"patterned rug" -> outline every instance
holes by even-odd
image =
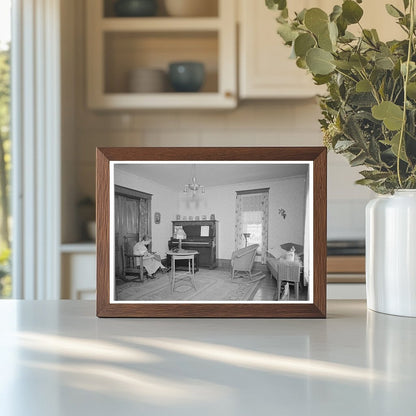
[[[248,278],[236,278],[232,282],[229,271],[215,270],[207,270],[201,269],[195,275],[195,281],[196,291],[192,286],[189,279],[179,281],[175,286],[175,290],[171,294],[169,275],[158,273],[157,277],[153,280],[149,279],[144,282],[121,282],[117,281],[116,288],[117,300],[154,301],[249,301],[253,299],[258,289],[262,279],[265,275],[256,276],[251,282]]]

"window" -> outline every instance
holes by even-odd
[[[265,189],[244,191],[237,191],[236,202],[236,226],[235,245],[237,249],[254,244],[258,244],[257,255],[259,256],[256,260],[265,263],[268,244],[268,222],[269,200],[269,188]]]
[[[11,243],[10,238],[10,178],[11,158],[10,153],[11,149],[10,132],[10,68],[11,20],[11,4],[10,0],[0,0],[0,298],[7,298],[11,297],[12,291],[12,284],[10,268]]]

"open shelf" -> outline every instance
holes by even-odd
[[[198,108],[223,109],[235,108],[237,104],[236,65],[236,11],[234,2],[227,0],[210,0],[216,7],[215,15],[198,17],[168,17],[163,8],[163,1],[159,1],[159,11],[156,17],[114,17],[114,0],[90,0],[86,3],[87,19],[87,79],[88,107],[92,109],[139,109]],[[140,69],[154,69],[164,71],[167,76],[170,63],[185,61],[202,62],[205,69],[205,81],[200,91],[189,93],[176,93],[168,83],[157,92],[153,93],[138,93],[129,88],[129,74]],[[151,87],[141,89],[152,91]]]
[[[193,94],[218,93],[218,41],[216,32],[195,33],[183,32],[144,33],[130,32],[112,32],[105,34],[104,44],[105,64],[105,82],[104,93],[109,94],[126,94],[130,93],[128,86],[129,71],[139,68],[147,68],[164,70],[167,78],[169,63],[180,61],[196,61],[204,63],[206,76],[201,91]],[[174,93],[168,84],[165,93]],[[181,93],[180,96],[187,95],[190,93]]]
[[[108,32],[115,31],[119,32],[124,31],[151,32],[182,31],[192,31],[196,32],[201,31],[209,31],[218,30],[220,27],[220,20],[214,17],[182,18],[163,17],[147,18],[119,18],[114,18],[102,19],[101,24],[102,30]]]
[[[186,19],[193,19],[196,17],[219,17],[219,0],[204,0],[204,12],[197,16],[193,17],[186,17]],[[102,17],[107,18],[117,17],[115,13],[115,4],[117,0],[99,0],[103,2],[103,10]],[[165,3],[166,0],[157,0],[157,13],[155,17],[144,17],[140,18],[141,20],[146,19],[153,19],[159,17],[175,18],[173,16],[169,16],[168,9]],[[127,17],[120,17],[120,19],[127,20],[135,18]]]
[[[106,94],[101,97],[99,103],[94,107],[102,109],[148,109],[216,109],[220,108],[227,109],[235,108],[235,104],[234,97],[222,96],[216,93],[176,93],[154,94]]]

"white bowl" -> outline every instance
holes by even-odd
[[[167,75],[165,71],[160,69],[144,68],[138,68],[129,72],[128,85],[128,91],[132,93],[161,93],[167,91]]]
[[[175,17],[195,17],[199,16],[204,17],[218,16],[218,4],[217,0],[165,0],[165,5],[168,15]]]

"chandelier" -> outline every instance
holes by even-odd
[[[192,165],[192,176],[191,183],[186,184],[184,188],[184,193],[191,193],[192,191],[192,196],[196,196],[197,192],[205,193],[205,187],[202,185],[198,184],[196,177],[196,165]]]

